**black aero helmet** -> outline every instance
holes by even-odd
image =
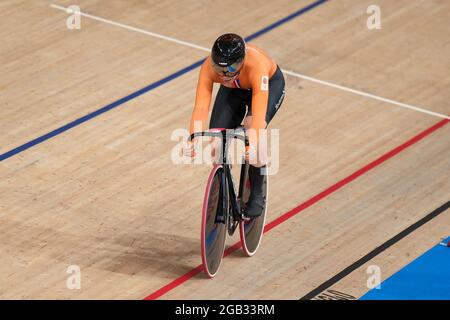
[[[242,66],[245,55],[246,48],[245,47],[245,42],[240,36],[231,33],[227,33],[222,35],[216,39],[212,48],[211,55],[212,65],[216,72],[223,75],[229,75],[236,74]]]

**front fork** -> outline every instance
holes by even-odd
[[[225,164],[222,170],[219,171],[220,186],[219,203],[218,210],[215,221],[217,223],[226,223],[228,214],[231,214],[235,220],[240,220],[235,218],[240,217],[238,218],[242,219],[242,215],[240,205],[237,199],[236,194],[233,183],[231,172],[229,165]]]
[[[228,200],[227,184],[226,177],[226,166],[223,166],[223,170],[218,170],[220,184],[219,193],[219,200],[218,198],[219,203],[217,213],[215,219],[215,223],[226,223],[226,219],[228,215]]]
[[[220,193],[219,202],[220,204],[218,212],[216,216],[216,223],[226,223],[230,211],[235,222],[245,219],[241,209],[241,205],[237,199],[231,172],[230,166],[227,162],[226,156],[228,149],[228,142],[225,136],[223,138],[222,153],[221,155],[223,163],[223,170],[219,170],[220,188]],[[246,161],[242,166],[240,177],[239,194],[239,198],[242,199],[245,182],[248,178],[248,169],[249,165]],[[244,143],[247,149],[249,143],[247,138]]]
[[[227,164],[226,168],[227,168],[225,171],[227,180],[228,192],[230,199],[231,210],[230,211],[233,217],[236,221],[236,217],[240,217],[240,212],[241,212],[239,203],[238,203],[235,189],[234,188],[234,184],[232,178],[230,167]]]

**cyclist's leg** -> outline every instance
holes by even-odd
[[[238,89],[232,89],[221,85],[218,92],[214,103],[209,126],[210,129],[217,128],[233,129],[237,127],[241,124],[246,112],[246,105],[243,96],[242,90]],[[218,152],[214,152],[219,150],[221,139],[213,139],[211,146],[213,151],[212,156],[216,157],[215,162],[219,161],[216,156],[219,156]]]
[[[245,102],[242,98],[242,94],[240,93],[240,89],[232,89],[221,85],[217,94],[211,116],[209,127],[210,129],[215,128],[219,128],[234,129],[240,125],[245,115],[246,109]]]
[[[248,217],[256,217],[261,215],[265,207],[265,202],[263,186],[264,182],[264,176],[266,173],[267,141],[263,141],[258,147],[258,163],[249,167],[249,177],[251,184],[251,194],[245,212]],[[269,81],[269,97],[266,115],[266,127],[275,115],[282,103],[285,95],[285,83],[283,75],[279,67],[278,66],[276,72]],[[252,119],[251,114],[251,109],[244,120],[244,124],[246,128],[250,127]],[[268,138],[263,136],[263,139]]]

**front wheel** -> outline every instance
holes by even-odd
[[[207,183],[204,199],[202,211],[201,240],[201,247],[202,259],[204,270],[208,277],[213,278],[218,272],[224,253],[227,228],[226,218],[228,217],[228,201],[226,201],[225,208],[223,208],[223,195],[227,192],[226,187],[222,186],[223,168],[221,165],[215,165],[212,170]]]
[[[263,188],[264,196],[266,200],[265,207],[261,216],[248,220],[241,221],[239,226],[240,232],[240,237],[243,249],[246,256],[253,256],[256,252],[261,242],[262,236],[264,232],[264,229],[266,217],[268,200],[268,178],[267,173],[264,177]],[[248,166],[243,165],[242,169],[245,173],[241,175],[241,179],[244,178],[244,183],[240,185],[243,188],[241,193],[241,207],[243,207],[247,202],[249,198],[251,189],[250,180],[248,177]]]

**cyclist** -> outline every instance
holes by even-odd
[[[210,121],[209,128],[222,128],[233,129],[239,126],[244,119],[244,125],[249,131],[250,149],[246,151],[246,159],[257,153],[262,144],[259,137],[260,130],[265,129],[278,110],[285,96],[285,83],[283,74],[277,64],[262,50],[255,46],[247,44],[241,37],[235,34],[229,33],[220,36],[214,43],[211,54],[205,61],[201,67],[197,87],[195,105],[191,119],[190,128],[190,133],[205,130],[205,123],[208,117],[214,83],[220,83],[220,87],[215,100]],[[261,215],[265,207],[265,199],[263,193],[263,186],[266,163],[258,161],[250,161],[249,176],[251,187],[251,193],[244,214],[251,218]],[[194,147],[191,142],[185,152],[192,156],[194,155]]]

